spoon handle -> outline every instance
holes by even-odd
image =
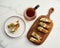
[[[39,6],[40,5],[36,5],[34,8],[35,11]]]

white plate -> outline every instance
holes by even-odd
[[[9,17],[7,20],[6,18],[4,29],[5,27],[5,30],[6,34],[10,36],[11,37],[18,37],[22,35],[24,33],[26,25],[25,24],[24,20],[21,18],[17,16],[13,16]],[[19,25],[20,25],[16,32],[12,33],[10,32],[8,27],[6,26],[9,24],[17,21],[18,19],[19,21]]]

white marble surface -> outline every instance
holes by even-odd
[[[26,24],[26,29],[23,35],[20,37],[19,38],[11,38],[7,36],[6,34],[4,33],[3,26],[4,25],[4,21],[6,20],[6,18],[8,18],[9,16],[5,16],[4,15],[2,16],[0,15],[0,39],[2,39],[4,41],[2,43],[3,46],[5,46],[5,48],[60,48],[60,23],[59,23],[59,20],[60,20],[60,1],[59,0],[44,0],[43,2],[42,0],[0,0],[0,7],[1,5],[10,8],[10,9],[14,9],[10,11],[16,12],[14,13],[14,15],[22,15],[20,16],[25,21]],[[23,13],[25,9],[29,7],[33,7],[36,6],[38,3],[40,6],[37,10],[36,12],[37,12],[37,17],[43,14],[43,13],[44,15],[47,14],[48,10],[50,7],[54,7],[55,9],[54,13],[51,15],[51,19],[53,20],[54,23],[54,26],[52,31],[46,40],[42,45],[39,45],[39,46],[35,45],[28,41],[27,39],[26,36],[29,29],[35,20],[37,19],[33,20],[33,21],[30,21],[28,22],[24,19],[24,17],[23,17]],[[1,9],[0,9],[0,13],[1,13]],[[7,12],[5,12],[7,14]],[[0,48],[1,48],[1,45]],[[17,13],[17,14],[16,13]]]

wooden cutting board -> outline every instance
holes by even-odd
[[[55,8],[50,8],[47,15],[42,15],[37,18],[37,19],[33,24],[27,34],[27,37],[29,41],[37,45],[39,45],[43,43],[46,39],[50,33],[52,29],[53,25],[53,22],[50,18],[51,13],[53,13],[54,9]],[[37,30],[37,26],[38,28],[40,21],[41,23],[40,19],[42,18],[46,18],[52,21],[50,23],[44,22],[49,26],[51,27],[45,30],[49,31],[47,32],[49,33],[44,33],[40,31]],[[37,34],[39,37],[40,35],[40,42],[39,40],[35,41],[36,38],[32,36],[33,32]],[[31,41],[31,37],[33,37],[32,40],[34,41]],[[33,40],[33,38],[34,38],[34,39]]]

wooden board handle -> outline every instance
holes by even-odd
[[[52,7],[51,7],[48,12],[47,17],[50,18],[50,15],[54,12],[54,8]]]

